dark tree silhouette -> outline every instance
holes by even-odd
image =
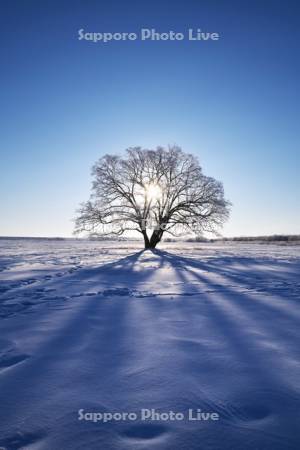
[[[184,153],[179,147],[173,146],[166,148],[159,147],[155,150],[147,150],[137,147],[127,149],[125,157],[105,155],[93,166],[92,173],[94,178],[91,197],[89,201],[82,204],[76,222],[75,233],[87,232],[91,235],[104,236],[121,235],[127,231],[135,230],[143,235],[145,248],[154,248],[161,240],[164,232],[176,236],[192,232],[199,235],[204,231],[216,232],[217,228],[222,225],[229,215],[229,202],[224,199],[223,184],[212,178],[204,175],[197,159],[193,155]]]

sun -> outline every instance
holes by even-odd
[[[149,200],[153,200],[155,201],[160,199],[162,195],[162,191],[159,185],[154,183],[149,183],[151,184],[146,185],[145,190],[147,197]]]

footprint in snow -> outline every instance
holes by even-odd
[[[141,424],[130,427],[123,434],[127,439],[134,440],[150,440],[158,438],[165,434],[167,432],[167,428],[165,426],[157,424]]]
[[[117,296],[130,296],[132,295],[132,291],[130,289],[126,288],[113,288],[111,289],[107,289],[101,292],[99,292],[99,294],[101,293],[104,297]]]
[[[268,416],[270,415],[270,410],[264,405],[258,403],[256,404],[250,404],[245,406],[242,410],[243,413],[246,418],[246,420],[251,421],[260,420],[264,419]]]
[[[0,372],[1,372],[14,366],[20,363],[29,358],[29,355],[21,353],[17,349],[13,344],[8,341],[1,341],[0,344]]]
[[[17,432],[16,434],[3,439],[3,438],[4,437],[0,438],[0,450],[16,450],[23,449],[27,448],[27,446],[35,443],[44,437],[44,436],[41,432],[35,433],[27,433]]]

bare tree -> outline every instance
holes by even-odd
[[[190,154],[186,154],[177,146],[166,148],[159,147],[155,150],[147,150],[137,147],[127,149],[125,157],[106,155],[95,164],[92,170],[92,174],[94,178],[91,197],[89,201],[81,205],[78,216],[76,220],[75,233],[87,232],[91,235],[104,236],[121,235],[125,232],[135,230],[143,235],[145,248],[155,248],[165,232],[175,236],[189,232],[200,234],[204,231],[214,232],[228,217],[230,203],[224,199],[223,184],[212,178],[204,175],[197,159]]]

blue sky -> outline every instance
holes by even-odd
[[[107,1],[85,0],[61,1],[3,0],[1,4],[2,14],[1,63],[1,160],[0,173],[1,207],[0,235],[37,236],[70,236],[73,228],[72,218],[79,203],[88,199],[91,185],[90,167],[104,153],[119,153],[129,146],[151,147],[176,143],[186,151],[198,155],[205,173],[224,182],[226,197],[233,202],[231,218],[223,231],[224,235],[249,235],[283,233],[300,233],[299,193],[299,36],[299,7],[296,1],[195,0],[179,1]],[[166,31],[172,30],[185,33],[189,27],[219,33],[221,37],[218,42],[165,41],[123,41],[97,44],[77,39],[79,29],[96,32],[138,32],[143,27]]]

